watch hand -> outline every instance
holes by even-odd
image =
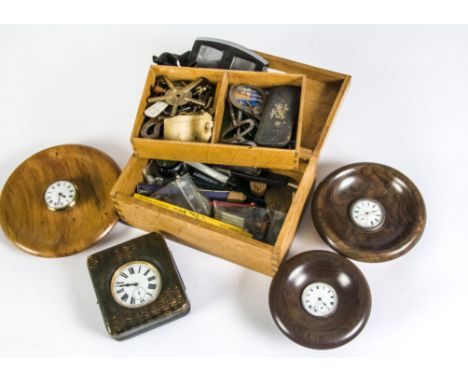
[[[328,308],[328,306],[321,300],[319,300],[316,304],[314,308],[316,311],[320,310],[321,307],[324,306]]]
[[[120,284],[118,282],[118,286],[121,287],[136,286],[138,285],[138,283],[134,283]]]

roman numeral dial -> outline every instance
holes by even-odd
[[[363,198],[357,200],[353,202],[350,208],[349,212],[351,219],[355,225],[365,230],[374,230],[378,229],[383,225],[385,217],[385,212],[383,206],[378,202],[372,199]]]
[[[110,289],[113,297],[116,302],[121,305],[128,308],[138,308],[147,305],[156,300],[161,290],[162,284],[162,277],[157,267],[150,263],[145,261],[132,261],[121,266],[115,271],[111,281]]]
[[[46,190],[44,194],[44,201],[48,209],[55,211],[59,211],[67,209],[72,207],[75,205],[78,195],[77,188],[72,182],[65,180],[59,180],[49,185]]]

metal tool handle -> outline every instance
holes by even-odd
[[[201,163],[191,162],[186,162],[186,164],[198,170],[206,175],[211,177],[216,180],[224,184],[228,183],[229,179],[229,177],[213,169],[212,168]]]

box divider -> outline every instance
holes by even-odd
[[[211,139],[211,143],[218,143],[220,137],[224,115],[226,101],[228,89],[228,75],[226,70],[223,75],[222,81],[217,89],[217,94],[215,94],[215,98],[216,102],[215,109],[214,125],[213,134]]]
[[[302,129],[303,122],[304,106],[306,101],[305,97],[306,93],[306,88],[307,80],[306,82],[307,77],[303,74],[302,79],[300,98],[300,104],[297,117],[296,140],[295,148],[297,152],[300,152],[301,147]]]

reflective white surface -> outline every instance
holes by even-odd
[[[130,356],[299,357],[402,357],[412,363],[415,357],[426,358],[465,354],[468,335],[466,324],[468,293],[466,278],[468,263],[464,242],[468,229],[465,211],[468,153],[467,103],[468,31],[466,27],[282,26],[160,26],[60,27],[0,27],[0,98],[1,134],[0,187],[20,163],[39,150],[55,145],[73,142],[94,146],[109,154],[123,168],[132,153],[129,138],[152,56],[164,51],[183,52],[191,48],[193,40],[200,36],[221,37],[272,54],[353,75],[353,79],[324,144],[318,165],[318,182],[338,167],[358,161],[375,161],[395,167],[413,180],[425,199],[428,215],[426,230],[420,241],[410,253],[396,260],[379,264],[356,263],[368,280],[374,301],[368,325],[355,340],[340,348],[323,352],[306,349],[291,342],[275,327],[268,308],[268,290],[271,278],[168,240],[186,287],[192,308],[188,316],[140,335],[123,343],[113,341],[106,332],[86,266],[88,255],[145,233],[119,223],[108,237],[83,253],[59,259],[43,259],[21,252],[0,232],[0,268],[2,272],[0,355],[110,357]],[[290,251],[292,255],[307,250],[328,248],[314,230],[308,205]],[[460,202],[449,209],[447,202]]]
[[[119,304],[128,308],[136,308],[144,306],[154,301],[158,296],[161,290],[162,284],[162,277],[159,271],[154,265],[144,261],[134,261],[123,265],[116,270],[112,279],[110,287],[114,300]]]
[[[335,289],[327,283],[321,282],[314,282],[304,288],[301,298],[302,305],[306,312],[317,317],[325,317],[334,313],[338,306],[338,297]]]
[[[61,180],[54,182],[48,186],[44,194],[44,201],[49,209],[56,211],[67,209],[71,207],[75,204],[77,196],[77,188],[72,182],[64,180]]]
[[[385,218],[385,211],[382,205],[374,200],[372,199],[362,198],[353,202],[350,208],[349,214],[354,224],[366,230],[375,230],[381,227],[384,222]]]

